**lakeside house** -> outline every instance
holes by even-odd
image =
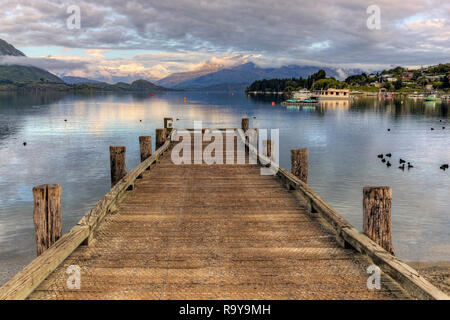
[[[379,89],[382,85],[383,84],[377,81],[373,81],[375,82],[371,82],[369,85],[373,87],[378,87]]]
[[[319,100],[337,100],[350,99],[350,90],[348,89],[342,89],[328,88],[330,89],[317,91],[314,93],[318,96]]]
[[[403,73],[402,78],[402,79],[405,83],[405,81],[409,81],[413,78],[414,74],[412,71],[407,70]]]
[[[429,81],[439,81],[443,79],[444,79],[445,75],[428,75],[424,77]]]

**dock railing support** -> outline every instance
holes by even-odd
[[[391,231],[392,192],[392,188],[388,187],[363,187],[363,232],[372,240],[392,254],[394,254],[394,250],[392,242]]]
[[[110,146],[110,158],[111,180],[111,188],[127,174],[125,155],[126,156],[126,146]]]
[[[291,172],[302,181],[307,184],[308,180],[308,162],[309,154],[308,149],[304,148],[306,149],[292,149],[291,152]]]
[[[58,240],[62,235],[62,216],[61,199],[62,189],[61,185],[51,184],[47,184],[45,185],[40,185],[33,188],[34,206],[33,218],[34,222],[37,250],[37,256],[41,255],[46,250]]]
[[[148,158],[152,155],[152,140],[151,136],[140,136],[139,139],[140,150],[140,154],[141,162],[145,161]]]
[[[248,131],[247,130],[249,129],[249,118],[242,118],[242,131],[243,129],[244,133]]]
[[[166,136],[167,132],[166,129],[156,129],[156,143],[155,150],[157,150],[164,144],[166,140]]]
[[[273,144],[274,144],[273,140],[267,139],[268,140],[263,140],[263,149],[266,153],[266,156],[269,158],[273,157],[272,156],[272,152]]]
[[[173,129],[173,118],[164,118],[164,129],[166,129],[167,133],[171,133]]]

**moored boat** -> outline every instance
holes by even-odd
[[[434,93],[433,95],[430,95],[424,98],[425,101],[432,101],[437,102],[441,101],[441,98],[437,97]]]

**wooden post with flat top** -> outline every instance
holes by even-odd
[[[249,129],[249,119],[247,118],[242,118],[242,131],[243,129],[244,133],[248,131],[247,130]]]
[[[305,183],[308,183],[308,162],[309,154],[308,149],[304,148],[306,149],[292,149],[291,152],[291,172],[302,181]]]
[[[37,255],[39,256],[59,239],[62,235],[62,214],[61,199],[62,189],[61,185],[53,184],[48,184],[44,185],[40,185],[33,188],[34,206],[33,218],[35,229],[37,251]]]
[[[166,136],[167,132],[166,129],[156,129],[156,143],[155,150],[157,150],[164,144],[166,140]]]
[[[363,187],[363,232],[371,239],[392,254],[394,254],[394,250],[392,242],[391,231],[392,192],[392,188],[388,187]]]
[[[127,174],[125,155],[126,157],[126,147],[122,146],[110,146],[110,158],[111,180],[111,188]]]
[[[268,158],[271,158],[272,156],[272,154],[273,140],[267,139],[268,140],[263,140],[263,151],[265,151]]]
[[[168,133],[170,133],[173,129],[173,118],[164,118],[164,130],[165,128]]]
[[[141,163],[152,155],[152,140],[151,136],[140,136],[139,139],[140,151]]]

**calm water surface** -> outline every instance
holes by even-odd
[[[280,165],[290,170],[290,149],[308,146],[310,154],[309,183],[319,194],[358,229],[362,228],[362,188],[367,185],[387,185],[393,187],[393,239],[397,256],[404,260],[435,261],[450,260],[450,172],[439,170],[441,164],[450,162],[450,116],[447,104],[426,103],[407,99],[391,101],[363,98],[348,102],[327,102],[316,108],[297,108],[270,105],[273,99],[259,99],[249,98],[243,94],[192,92],[180,92],[150,96],[119,95],[76,96],[72,95],[33,96],[0,95],[0,284],[10,277],[35,257],[35,243],[32,217],[33,207],[32,186],[53,182],[63,185],[63,231],[67,232],[109,189],[109,145],[123,145],[127,146],[127,165],[130,170],[139,163],[138,135],[152,135],[161,126],[165,115],[180,119],[174,123],[176,127],[193,127],[193,120],[202,120],[205,127],[240,127],[241,117],[249,117],[251,127],[280,129]],[[377,157],[377,153],[393,153],[392,168],[387,168]],[[403,172],[397,168],[400,157],[413,163],[414,168]]]

